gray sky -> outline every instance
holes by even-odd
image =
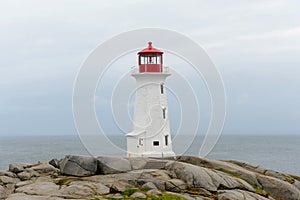
[[[102,42],[121,32],[139,28],[150,27],[166,28],[180,32],[188,36],[200,44],[207,52],[218,68],[225,84],[228,101],[226,123],[224,129],[225,134],[235,133],[244,134],[300,134],[300,95],[299,91],[300,81],[300,1],[285,0],[221,1],[78,1],[28,1],[1,0],[0,6],[0,136],[9,135],[31,134],[40,135],[76,134],[72,116],[72,96],[73,84],[81,64],[93,49]],[[175,113],[170,119],[174,121],[178,120]],[[107,112],[101,105],[98,112]],[[200,80],[194,81],[195,85],[200,84]],[[198,94],[201,98],[201,87]]]

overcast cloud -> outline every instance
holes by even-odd
[[[235,133],[244,134],[300,134],[300,95],[299,91],[300,81],[300,1],[285,0],[221,1],[121,1],[37,1],[25,0],[27,1],[1,0],[0,5],[0,135],[33,134],[45,135],[50,134],[75,134],[75,130],[72,115],[72,93],[74,80],[81,64],[91,51],[102,42],[121,32],[139,28],[154,27],[170,29],[183,33],[199,43],[207,52],[219,69],[225,84],[228,101],[227,118],[224,130],[225,134]],[[124,63],[123,67],[131,67],[130,63]],[[99,107],[100,111],[107,112],[104,108]]]

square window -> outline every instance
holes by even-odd
[[[153,141],[153,146],[159,146],[159,141]]]

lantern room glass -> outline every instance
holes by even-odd
[[[154,55],[150,55],[148,56],[140,56],[140,60],[139,64],[161,64],[161,58],[160,54],[159,56]]]

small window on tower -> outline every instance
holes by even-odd
[[[160,89],[162,95],[164,92],[164,84],[162,83],[160,85]]]
[[[166,108],[163,108],[162,111],[163,115],[163,119],[167,118],[166,117]]]
[[[165,138],[165,144],[167,147],[168,143],[168,135],[166,135]]]
[[[153,146],[159,146],[159,141],[153,141]]]

